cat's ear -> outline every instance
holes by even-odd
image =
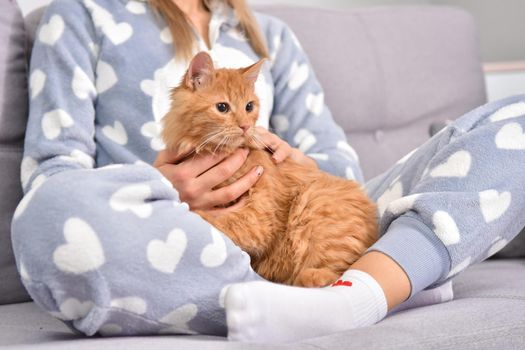
[[[184,82],[186,86],[194,90],[199,89],[207,85],[212,81],[214,69],[213,62],[209,54],[205,52],[200,52],[194,56],[190,63],[188,70],[184,79]]]
[[[241,69],[243,76],[253,85],[256,81],[263,65],[267,60],[266,58],[262,58],[262,59],[255,63],[250,66]]]

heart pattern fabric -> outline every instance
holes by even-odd
[[[175,272],[177,266],[186,250],[188,241],[186,234],[182,229],[174,229],[169,234],[165,242],[157,239],[150,241],[147,247],[147,258],[152,267],[157,270],[164,273],[170,274]]]
[[[43,43],[47,45],[52,46],[62,37],[65,28],[65,24],[63,18],[59,15],[55,15],[50,18],[49,22],[42,25],[38,34],[38,39]]]
[[[430,171],[430,177],[453,177],[462,178],[466,177],[469,173],[471,166],[472,158],[469,152],[462,150],[453,154],[447,159],[445,163],[440,164]]]
[[[205,246],[201,254],[200,259],[201,262],[204,266],[212,268],[213,267],[217,267],[223,264],[227,257],[227,249],[226,244],[222,235],[218,230],[212,227],[211,232],[212,242]]]
[[[152,215],[153,209],[152,204],[147,202],[148,198],[152,196],[151,186],[144,184],[135,184],[127,186],[120,189],[113,194],[110,199],[110,207],[116,211],[123,212],[130,211],[138,217],[141,218],[146,218]]]
[[[66,273],[81,274],[98,269],[105,263],[105,255],[101,244],[97,235],[91,226],[85,221],[79,218],[71,218],[66,221],[63,229],[63,233],[66,243],[58,247],[53,254],[53,260],[58,269]]]
[[[128,141],[128,138],[126,130],[123,125],[120,121],[115,121],[113,125],[114,126],[108,125],[104,126],[102,130],[102,133],[109,139],[115,143],[119,145],[126,145]]]

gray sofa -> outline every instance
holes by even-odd
[[[27,53],[42,11],[38,11],[25,18],[26,27],[14,0],[3,0],[0,4],[0,311],[0,348],[91,349],[107,348],[130,349],[276,349],[280,348],[317,349],[404,349],[408,348],[471,349],[524,349],[525,344],[525,248],[523,241],[515,240],[504,255],[516,258],[491,260],[472,267],[454,280],[455,300],[447,303],[400,312],[371,327],[348,331],[286,345],[231,343],[222,338],[203,336],[163,336],[116,338],[84,337],[74,333],[62,323],[41,311],[29,298],[19,281],[9,239],[9,225],[14,208],[21,197],[19,171],[27,109]],[[325,89],[327,102],[336,118],[346,131],[351,144],[359,151],[366,178],[370,178],[384,170],[402,156],[426,140],[431,125],[455,118],[486,101],[474,22],[468,14],[458,9],[443,7],[398,7],[367,9],[345,12],[299,8],[265,7],[260,10],[280,17],[291,25],[308,53],[315,70]]]

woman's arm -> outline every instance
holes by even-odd
[[[283,22],[273,19],[272,28],[277,28],[275,32],[268,34],[272,61],[272,67],[271,71],[274,81],[275,90],[274,97],[274,106],[270,122],[271,126],[277,135],[287,141],[292,147],[296,148],[317,162],[319,168],[334,175],[356,180],[362,182],[363,178],[357,155],[353,149],[348,145],[344,132],[333,119],[330,111],[324,102],[324,94],[306,55],[291,30]]]
[[[94,105],[97,95],[95,86],[96,56],[97,39],[89,15],[79,2],[71,1],[55,1],[47,8],[37,33],[30,63],[30,86],[29,117],[25,140],[25,148],[21,174],[24,191],[28,191],[33,180],[40,175],[48,177],[60,171],[85,168],[93,168],[96,149],[94,139],[94,126],[95,114]],[[67,18],[76,20],[66,22]]]

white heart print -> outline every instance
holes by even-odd
[[[514,150],[525,150],[525,134],[522,127],[519,123],[510,123],[505,125],[500,129],[496,135],[495,140],[496,145],[499,149]]]
[[[401,198],[403,194],[403,187],[401,182],[397,181],[388,189],[383,193],[381,197],[378,198],[377,203],[378,209],[380,216],[382,216],[391,202],[395,201]]]
[[[315,94],[308,94],[306,98],[306,105],[308,110],[312,113],[317,116],[321,115],[322,112],[324,108],[324,95],[321,91],[321,93]]]
[[[126,4],[126,9],[131,13],[138,15],[146,13],[146,7],[144,4],[137,1],[129,1],[127,5]]]
[[[393,201],[387,206],[387,210],[392,214],[396,216],[398,216],[412,209],[415,202],[418,198],[421,195],[417,194],[413,194],[413,195],[402,197],[398,199]]]
[[[211,229],[212,243],[205,246],[201,254],[200,259],[201,262],[204,266],[212,268],[213,267],[217,267],[223,264],[227,257],[227,249],[226,244],[222,235],[216,228],[212,227]]]
[[[278,133],[283,134],[289,129],[289,122],[287,116],[283,115],[274,115],[272,119],[272,124],[275,129]]]
[[[298,147],[303,153],[307,153],[307,152],[312,146],[316,144],[317,140],[316,138],[309,130],[305,129],[299,129],[294,138],[294,142],[298,145]]]
[[[439,165],[430,171],[430,177],[455,177],[462,178],[467,176],[469,172],[471,167],[472,159],[470,153],[466,151],[462,150],[453,154],[447,159],[445,163]]]
[[[183,230],[176,228],[170,232],[165,242],[157,239],[150,241],[147,247],[147,258],[153,268],[164,273],[173,273],[175,270],[186,249],[187,243],[187,238],[186,234]]]
[[[140,218],[146,218],[152,215],[153,209],[153,205],[145,201],[152,196],[151,186],[144,184],[133,184],[121,188],[112,195],[110,199],[110,205],[113,210],[121,212],[130,211]]]
[[[507,210],[510,206],[511,202],[511,192],[504,192],[500,193],[495,190],[487,190],[479,193],[479,197],[481,210],[486,223],[491,222],[501,217]]]
[[[43,24],[40,29],[38,36],[38,39],[43,43],[52,46],[60,39],[64,32],[65,26],[64,21],[62,17],[58,15],[53,15],[50,19],[48,23]]]
[[[67,320],[75,320],[80,319],[86,316],[91,310],[94,306],[93,302],[87,301],[82,302],[75,298],[68,298],[62,303],[61,303],[59,308],[62,316],[62,319]]]
[[[487,253],[487,257],[489,257],[495,254],[505,247],[508,243],[509,242],[505,239],[498,236],[494,239],[492,244]]]
[[[128,311],[129,312],[140,315],[145,314],[147,310],[147,305],[145,300],[139,297],[132,296],[128,297],[112,299],[109,306],[116,308]]]
[[[86,99],[90,96],[95,96],[96,94],[95,86],[91,80],[87,75],[79,66],[74,69],[74,73],[71,85],[72,89],[74,93],[78,98],[82,100]]]
[[[337,146],[337,148],[350,156],[352,161],[359,161],[359,157],[356,151],[345,141],[338,141]]]
[[[160,321],[171,326],[164,329],[159,332],[161,334],[194,334],[197,332],[191,331],[187,323],[196,317],[198,310],[197,306],[194,304],[186,304],[169,313],[169,314],[161,318]]]
[[[52,140],[57,138],[61,133],[63,128],[68,128],[74,125],[74,122],[71,116],[65,111],[61,109],[57,109],[52,111],[51,111],[44,114],[41,121],[41,126],[44,136],[48,139]]]
[[[355,180],[356,178],[355,174],[353,169],[349,166],[350,167],[346,167],[345,172],[345,178],[349,180]]]
[[[443,242],[445,246],[449,246],[458,243],[460,240],[460,235],[459,230],[454,220],[447,212],[443,211],[438,211],[434,213],[432,221],[435,228],[435,232],[438,237]]]
[[[520,116],[525,115],[525,102],[517,102],[519,103],[514,103],[503,107],[496,111],[490,118],[491,121],[494,122],[515,118]]]
[[[31,157],[27,156],[26,156],[22,159],[21,166],[21,176],[22,186],[25,188],[28,184],[31,177],[38,168],[38,164],[36,160]]]
[[[163,43],[167,44],[171,44],[173,43],[173,39],[170,28],[169,27],[165,27],[161,32],[160,34],[160,38]]]
[[[45,84],[47,77],[45,73],[41,70],[39,69],[35,69],[31,74],[29,82],[31,93],[31,99],[33,99],[37,97],[42,91],[45,85]]]
[[[58,247],[53,254],[53,260],[57,268],[64,272],[76,274],[80,274],[97,269],[103,265],[105,261],[103,249],[98,237],[95,232],[89,224],[80,218],[69,218],[64,225],[63,232],[66,243]]]
[[[272,47],[272,52],[270,55],[271,60],[272,64],[273,65],[278,53],[281,46],[281,36],[279,35],[275,35],[272,41],[273,46]]]
[[[99,60],[97,64],[96,71],[96,81],[95,83],[96,87],[96,91],[100,94],[104,93],[110,89],[118,82],[118,78],[115,71],[111,65],[103,61]]]
[[[140,130],[142,135],[146,137],[151,139],[150,146],[153,150],[158,151],[165,149],[165,145],[162,139],[161,135],[162,127],[160,123],[153,121],[144,123]]]
[[[298,63],[294,61],[291,66],[288,84],[288,87],[292,90],[296,90],[302,86],[308,78],[309,74],[309,66],[305,63],[299,65]]]
[[[106,37],[115,45],[119,45],[127,41],[133,35],[133,28],[129,24],[124,22],[120,23],[116,23],[112,14],[102,7],[97,4],[92,0],[83,0],[85,5],[91,13],[95,27],[100,28]]]
[[[115,121],[113,126],[107,125],[102,128],[102,132],[107,138],[116,143],[120,145],[126,145],[128,141],[128,138],[127,133],[123,125],[120,121]]]
[[[84,168],[89,169],[93,168],[94,164],[94,159],[89,155],[77,149],[74,149],[70,154],[69,156],[60,156],[59,158],[65,161],[70,162],[76,163],[80,165]]]
[[[308,153],[307,156],[314,159],[322,161],[328,161],[329,159],[329,155],[324,153]]]

